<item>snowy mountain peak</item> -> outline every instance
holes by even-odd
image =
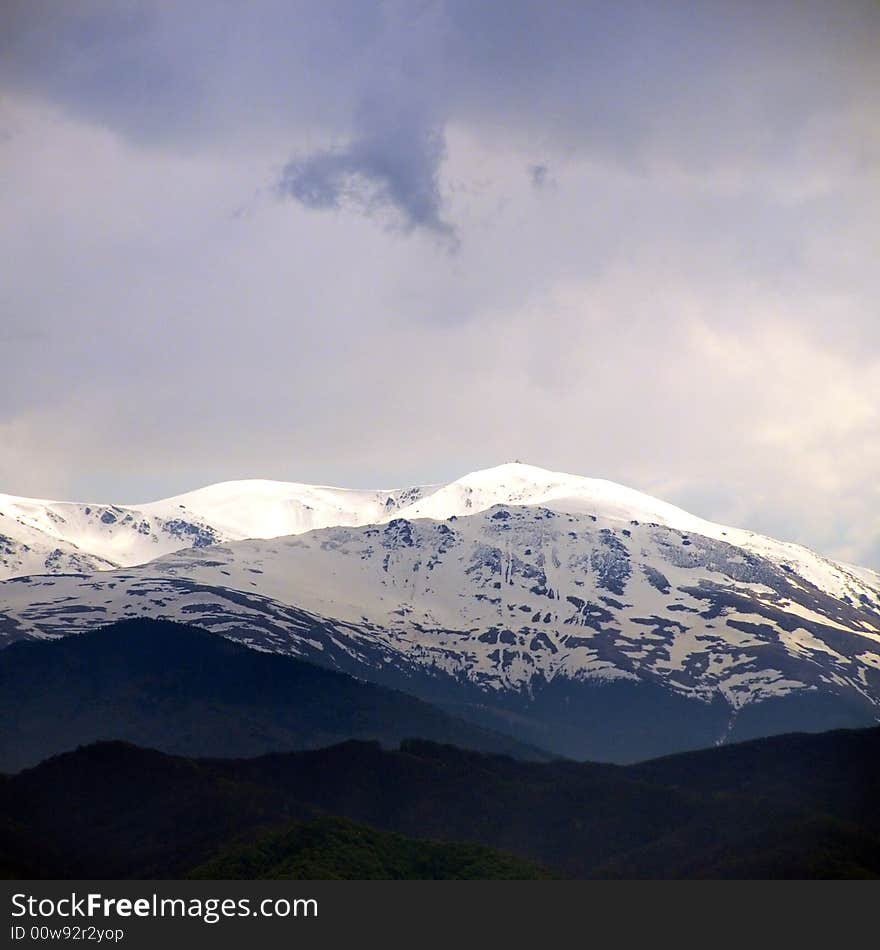
[[[401,515],[411,519],[423,517],[439,519],[482,511],[497,504],[518,505],[539,505],[577,513],[588,513],[619,520],[639,519],[695,531],[704,523],[681,509],[645,494],[610,481],[548,470],[519,462],[512,462],[470,473],[436,490],[431,496],[408,507]]]

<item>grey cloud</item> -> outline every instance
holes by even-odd
[[[370,214],[392,213],[390,223],[406,230],[424,228],[454,243],[456,239],[454,231],[441,215],[442,201],[439,184],[440,164],[446,151],[442,130],[402,121],[394,122],[365,122],[366,130],[345,147],[320,150],[303,158],[291,160],[285,167],[278,185],[280,192],[313,209],[352,207]]]
[[[48,0],[9,0],[0,16],[0,79],[7,88],[35,93],[139,141],[166,139],[175,130],[196,124],[205,91],[191,62],[187,61],[184,45],[177,41],[174,56],[162,51],[166,37],[160,6],[143,0],[126,0],[117,4],[91,0],[74,4],[58,4]]]

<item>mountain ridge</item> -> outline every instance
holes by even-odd
[[[608,483],[553,473],[516,463],[384,501],[382,520],[361,525],[329,526],[282,537],[199,544],[126,569],[21,576],[0,582],[0,643],[58,637],[130,617],[156,617],[192,623],[260,650],[286,653],[421,697],[476,722],[561,755],[627,761],[756,735],[872,724],[880,719],[880,582],[795,545],[704,522],[663,503]]]
[[[281,537],[327,527],[351,527],[385,523],[394,518],[443,520],[483,511],[495,505],[538,505],[572,513],[596,513],[607,519],[651,521],[738,544],[759,553],[784,550],[790,559],[815,566],[815,552],[795,542],[779,541],[752,531],[716,524],[652,496],[608,480],[556,472],[516,461],[469,473],[451,482],[397,489],[366,490],[257,479],[225,481],[152,502],[127,504],[65,502],[0,494],[0,578],[42,571],[17,567],[1,541],[15,542],[12,532],[28,531],[44,535],[43,546],[52,550],[72,544],[80,558],[92,557],[115,567],[133,566],[188,547],[256,538]],[[869,581],[880,586],[880,574],[868,568],[856,568],[821,558],[838,569],[865,572]],[[67,573],[50,565],[44,565],[49,573]],[[829,569],[825,566],[817,570],[822,577]]]

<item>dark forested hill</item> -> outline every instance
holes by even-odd
[[[524,762],[415,740],[397,750],[382,749],[378,743],[348,742],[330,748],[241,760],[190,760],[118,743],[101,743],[57,757],[0,783],[0,811],[7,821],[0,831],[4,868],[61,877],[173,877],[193,873],[228,873],[232,861],[238,871],[273,876],[288,869],[325,867],[345,877],[347,847],[351,847],[349,874],[364,866],[364,852],[385,846],[359,834],[328,834],[323,841],[335,856],[329,865],[321,865],[320,847],[310,853],[296,824],[329,814],[408,837],[478,844],[540,864],[562,877],[880,877],[880,729],[778,737],[626,767],[565,762]],[[373,866],[427,877],[423,864],[394,861]]]
[[[9,772],[35,764],[46,757],[99,740],[121,740],[182,755],[235,757],[324,746],[352,738],[374,739],[395,747],[403,738],[415,736],[485,751],[549,759],[539,751],[500,734],[471,725],[406,694],[371,684],[287,656],[258,651],[190,626],[146,619],[125,621],[61,640],[18,642],[0,652],[0,770]]]

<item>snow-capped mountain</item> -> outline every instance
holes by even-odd
[[[227,541],[296,534],[322,527],[375,523],[431,493],[432,488],[416,488],[388,491],[362,491],[261,480],[248,480],[222,483],[152,503],[131,505],[62,502],[0,495],[0,579],[34,573],[65,573],[142,564],[173,551]]]
[[[800,546],[709,523],[655,499],[611,483],[511,464],[464,477],[446,486],[392,493],[299,492],[292,512],[276,500],[258,503],[264,535],[283,523],[302,533],[190,548],[129,569],[62,577],[23,577],[0,584],[0,633],[12,638],[62,635],[123,617],[150,615],[185,620],[264,649],[294,653],[369,679],[401,686],[526,739],[571,754],[625,759],[743,736],[786,730],[872,722],[880,718],[880,575],[832,562]],[[242,533],[257,523],[251,495],[239,511],[217,487],[166,502],[152,515],[160,519],[175,505],[219,533]],[[317,526],[335,515],[345,526]]]

